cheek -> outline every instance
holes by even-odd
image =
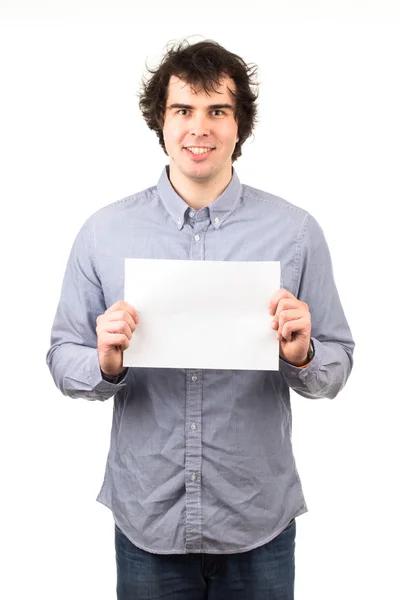
[[[222,134],[226,143],[231,144],[234,146],[236,144],[238,135],[238,130],[237,125],[230,124],[230,125],[225,128]]]
[[[224,144],[229,147],[233,147],[236,145],[237,141],[237,131],[235,131],[229,130],[231,131],[227,131],[225,136],[224,137]]]
[[[166,147],[170,146],[171,147],[176,144],[180,142],[182,135],[182,133],[181,128],[175,125],[170,125],[167,127],[165,127],[163,132],[164,140]]]

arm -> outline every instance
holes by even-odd
[[[97,345],[96,321],[98,316],[104,314],[106,308],[101,283],[98,276],[95,261],[92,225],[90,218],[80,230],[72,248],[66,269],[60,299],[51,334],[51,346],[47,354],[46,360],[56,385],[64,395],[72,397],[81,397],[92,400],[106,400],[125,384],[127,376],[117,379],[118,383],[113,383],[104,378],[100,366]]]
[[[294,287],[298,289],[297,298],[302,312],[301,319],[306,323],[308,319],[304,319],[304,304],[311,320],[307,338],[305,325],[299,335],[295,333],[292,344],[296,344],[296,336],[303,344],[299,355],[304,356],[311,338],[315,353],[311,362],[304,368],[295,365],[300,363],[286,358],[281,346],[291,346],[281,336],[280,370],[289,386],[300,395],[308,398],[335,397],[344,386],[350,374],[353,364],[353,351],[355,346],[339,297],[334,280],[331,258],[325,238],[320,227],[313,217],[307,215],[299,236],[296,270],[297,276]],[[286,332],[281,326],[279,331],[285,338]],[[287,337],[291,340],[291,334],[295,329],[288,327],[292,330]],[[286,323],[283,317],[282,324]],[[288,301],[284,298],[283,303]]]

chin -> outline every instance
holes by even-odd
[[[207,180],[211,178],[216,175],[216,170],[209,169],[203,171],[199,170],[197,171],[193,170],[192,172],[186,174],[187,177],[194,180],[198,181]]]
[[[190,167],[185,166],[181,168],[178,167],[182,175],[188,178],[193,179],[207,179],[218,171],[214,167],[202,165],[194,165]]]

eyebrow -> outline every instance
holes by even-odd
[[[229,109],[234,110],[234,106],[230,104],[224,103],[226,104],[216,104],[208,105],[207,108],[211,110],[222,109]],[[191,105],[178,103],[173,103],[173,104],[166,108],[173,109],[177,108],[180,109],[192,109],[196,108]]]

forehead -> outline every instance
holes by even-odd
[[[191,85],[176,76],[172,75],[169,81],[167,99],[168,103],[177,102],[186,103],[188,104],[193,102],[210,104],[213,103],[231,103],[234,98],[230,90],[235,91],[235,82],[230,78],[225,76],[221,78],[219,86],[216,86],[216,91],[211,90],[208,94],[203,89],[199,90],[194,89]]]

